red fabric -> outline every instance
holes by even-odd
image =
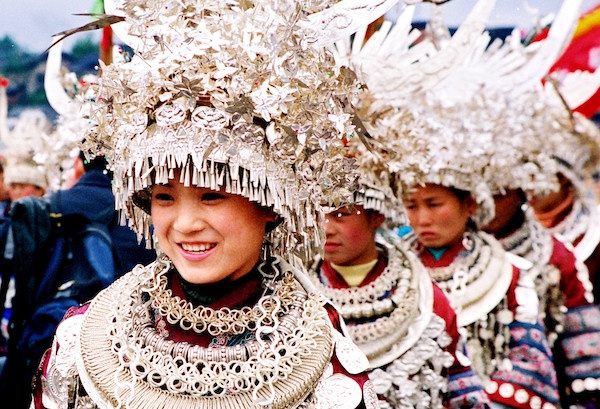
[[[358,375],[351,375],[344,368],[335,354],[331,359],[331,365],[332,363],[334,373],[341,373],[354,379],[359,385],[362,390],[364,385],[369,379],[369,376],[366,372]],[[325,307],[330,320],[334,328],[342,333],[341,320],[342,319],[337,311],[329,302]],[[338,286],[334,288],[348,288],[348,284],[344,280],[331,266],[329,263],[324,261],[321,266],[327,264],[328,277],[335,279]],[[386,267],[384,262],[381,271]],[[382,263],[377,263],[376,267],[380,265]],[[363,407],[364,403],[360,405]],[[367,277],[371,275],[370,273]]]
[[[32,383],[33,392],[32,395],[32,403],[34,408],[43,408],[42,399],[42,386],[43,376],[47,371],[48,360],[50,355],[50,349],[43,354],[40,365],[37,373],[34,377]]]
[[[569,71],[582,70],[592,71],[598,67],[598,62],[593,66],[594,61],[592,61],[590,53],[595,48],[600,47],[600,4],[581,16],[570,43],[562,54],[557,60],[550,71],[557,71],[561,69],[565,69]]]
[[[553,250],[549,264],[556,266],[559,270],[561,274],[560,285],[561,292],[565,298],[565,305],[568,309],[591,304],[585,299],[585,290],[582,283],[577,276],[576,259],[575,255],[560,241],[553,237]]]
[[[419,256],[423,264],[428,268],[443,267],[450,265],[456,258],[461,251],[465,250],[461,242],[459,242],[448,248],[440,258],[437,261],[431,252],[424,248],[420,251]]]
[[[210,308],[217,310],[224,307],[233,308],[239,308],[243,306],[253,306],[262,294],[262,277],[258,273],[251,276],[247,276],[247,279],[232,283],[231,291],[227,293],[209,305]],[[207,333],[198,334],[192,331],[184,331],[177,325],[172,325],[163,320],[167,326],[169,333],[169,339],[178,342],[187,342],[191,344],[207,347],[214,338]],[[173,295],[185,299],[185,295],[177,274],[173,274],[170,278],[170,285],[173,292]]]
[[[600,304],[600,243],[598,243],[593,251],[590,255],[584,262],[588,270],[590,281],[592,282],[595,302],[595,304]],[[585,234],[582,234],[577,238],[573,241],[572,245],[576,248],[583,238]]]
[[[513,409],[532,409],[534,406],[531,405],[529,400],[532,395],[531,391],[524,388],[520,388],[528,393],[528,399],[523,403],[517,402],[513,395],[509,397],[505,397],[500,394],[500,390],[503,385],[507,384],[514,389],[515,385],[509,382],[494,380],[498,383],[498,387],[494,393],[490,393],[489,396],[493,402],[505,405]],[[539,406],[534,407],[549,407],[556,408],[556,405],[546,400],[540,395],[534,395],[540,399]]]
[[[512,280],[506,295],[507,305],[508,309],[516,315],[516,310],[519,305],[516,299],[515,290],[518,284],[520,276],[520,271],[517,267],[513,266],[513,275]]]
[[[583,115],[589,119],[596,115],[600,109],[600,89],[591,97],[584,103],[576,108],[575,111]]]
[[[333,372],[343,374],[351,378],[357,382],[362,389],[364,388],[364,384],[369,380],[368,374],[366,372],[355,375],[350,374],[341,364],[335,353],[332,357],[331,361],[333,368]],[[341,332],[341,318],[338,313],[336,309],[330,304],[326,304],[325,307],[327,311],[334,328]],[[360,408],[364,408],[364,402],[358,407]]]
[[[432,281],[434,297],[433,310],[434,314],[441,318],[445,321],[446,331],[453,341],[444,349],[453,355],[454,361],[453,365],[449,368],[448,373],[452,374],[470,371],[471,367],[464,367],[457,361],[456,352],[460,336],[458,330],[456,313],[451,306],[447,297],[441,289]]]

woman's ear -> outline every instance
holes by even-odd
[[[279,218],[279,216],[271,209],[265,209],[266,215],[266,220],[269,224],[269,222],[274,223],[278,222]]]
[[[268,233],[274,230],[283,220],[280,216],[275,213],[272,209],[264,209],[265,213],[266,227],[265,231]]]
[[[75,177],[77,180],[85,173],[85,169],[84,164],[82,159],[78,157],[77,156],[74,160],[73,167],[75,175]]]
[[[376,211],[375,211],[371,213],[370,220],[371,226],[375,229],[377,229],[385,222],[386,218],[383,214]]]
[[[474,214],[477,209],[477,204],[475,200],[472,195],[469,195],[464,201],[464,205],[469,217],[473,217]]]

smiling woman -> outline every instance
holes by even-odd
[[[160,244],[161,248],[169,257],[183,279],[194,284],[202,284],[236,280],[247,274],[259,261],[267,223],[275,221],[276,214],[241,196],[199,187],[185,187],[179,180],[179,172],[176,172],[169,184],[161,184],[153,186],[151,212],[154,228],[154,234]]]
[[[86,144],[93,152],[103,152],[114,171],[115,200],[139,235],[154,241],[158,254],[156,262],[135,268],[82,307],[70,313],[57,329],[54,346],[42,364],[43,373],[34,392],[34,407],[206,408],[295,407],[374,408],[377,400],[366,373],[368,361],[350,339],[335,308],[320,295],[305,276],[304,259],[313,255],[323,235],[318,224],[324,193],[341,202],[354,181],[351,164],[341,152],[354,129],[345,110],[347,100],[360,88],[351,70],[339,70],[329,52],[305,38],[318,38],[322,25],[311,26],[311,16],[345,4],[334,1],[299,8],[295,1],[259,2],[124,0],[113,5],[128,25],[123,34],[135,33],[136,55],[129,61],[103,66],[96,85],[92,119],[98,125],[87,135]],[[352,11],[336,10],[337,16],[346,14],[352,20]],[[357,9],[370,13],[369,1]]]

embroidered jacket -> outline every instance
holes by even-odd
[[[489,399],[484,391],[479,376],[472,370],[456,325],[456,315],[445,295],[431,280],[421,264],[414,257],[390,245],[385,249],[381,246],[378,261],[356,289],[352,290],[341,275],[326,261],[317,261],[311,270],[311,277],[319,282],[325,295],[332,294],[334,299],[342,300],[340,293],[347,292],[350,303],[359,303],[358,290],[369,288],[387,288],[376,300],[364,300],[363,306],[372,305],[370,312],[365,307],[366,315],[354,310],[353,317],[346,317],[345,321],[356,343],[365,352],[371,363],[370,378],[380,399],[379,408],[413,408],[417,407],[440,408],[489,408]],[[399,276],[415,278],[412,282],[419,294],[417,302],[410,302],[410,290],[402,299],[409,299],[410,307],[396,301],[394,313],[380,308],[378,302],[391,298],[396,291],[404,291],[410,280],[402,281]],[[399,313],[401,318],[392,325],[396,332],[385,328],[385,321]],[[387,277],[388,282],[384,283],[382,277]],[[411,307],[421,311],[409,311]],[[394,262],[388,263],[390,256]],[[403,258],[402,264],[396,261]],[[342,311],[348,309],[341,305]],[[390,272],[390,266],[396,271]],[[381,348],[372,348],[376,344]]]
[[[532,281],[513,265],[498,241],[488,234],[478,231],[468,233],[465,240],[450,247],[437,259],[428,249],[415,247],[422,261],[434,279],[447,294],[457,313],[457,322],[467,344],[467,351],[472,359],[474,368],[482,377],[491,401],[517,408],[557,407],[558,401],[557,377],[549,344],[539,317],[537,295]]]
[[[506,250],[524,258],[532,263],[527,273],[534,277],[537,291],[541,301],[540,308],[545,317],[544,321],[549,338],[554,347],[555,362],[559,375],[559,385],[561,389],[563,406],[589,403],[593,395],[600,394],[600,306],[593,304],[592,285],[589,280],[587,268],[582,261],[578,260],[570,243],[563,243],[534,219],[530,215],[514,232],[499,240]]]

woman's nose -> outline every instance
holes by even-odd
[[[188,206],[179,206],[177,210],[177,214],[174,221],[173,227],[178,231],[183,233],[187,233],[195,231],[202,230],[206,226],[206,222],[204,219],[204,213],[198,207],[192,208]]]
[[[419,223],[423,225],[424,224],[430,224],[432,219],[431,216],[430,212],[426,211],[421,211],[419,214]]]
[[[412,218],[413,222],[417,225],[425,225],[431,223],[431,216],[429,212],[425,210],[420,209],[418,210],[413,212],[413,216]]]
[[[330,235],[334,233],[335,229],[335,222],[331,220],[331,216],[326,216],[324,222],[324,227],[325,233],[326,235]]]

